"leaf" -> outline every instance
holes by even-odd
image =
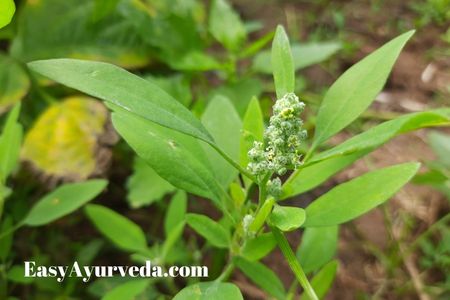
[[[282,283],[277,275],[270,269],[263,264],[256,261],[250,261],[245,259],[241,257],[235,257],[233,260],[234,264],[249,278],[258,286],[269,294],[277,299],[286,299],[286,294],[285,289]]]
[[[126,251],[135,252],[147,252],[147,243],[145,235],[139,226],[120,214],[106,207],[99,205],[90,204],[85,207],[85,213],[99,231],[118,247]]]
[[[173,69],[183,71],[200,71],[204,72],[206,71],[215,70],[223,68],[220,62],[215,59],[214,57],[202,52],[198,51],[192,51],[178,57],[175,60],[171,59],[166,59],[167,62]]]
[[[150,279],[141,279],[137,280],[131,280],[115,287],[104,295],[101,299],[104,300],[134,300],[138,296],[144,292],[147,287],[150,283]]]
[[[212,245],[219,248],[228,248],[230,245],[231,238],[229,233],[219,224],[208,217],[202,215],[190,213],[186,215],[186,220],[187,224],[208,241]]]
[[[6,277],[10,282],[22,284],[31,284],[36,279],[32,277],[25,277],[25,269],[24,265],[13,265],[8,271],[6,275]]]
[[[49,223],[74,211],[93,199],[104,190],[108,182],[106,180],[94,179],[79,183],[64,184],[42,198],[34,205],[24,220],[24,224],[31,226],[39,226]]]
[[[271,60],[271,64],[273,68],[273,74],[276,92],[276,95],[278,99],[282,98],[286,93],[294,92],[295,86],[295,76],[294,65],[292,55],[288,38],[283,26],[278,25],[276,31],[272,45]]]
[[[221,198],[225,196],[210,170],[209,166],[205,165],[204,158],[205,155],[197,140],[191,137],[147,121],[143,119],[126,112],[115,112],[112,116],[113,124],[115,128],[139,156],[143,158],[160,176],[176,187],[206,198],[212,199],[215,204],[221,209],[222,206]]]
[[[255,141],[263,141],[264,126],[264,122],[262,112],[260,107],[259,102],[255,96],[249,104],[243,120],[242,129],[240,137],[240,163],[242,167],[247,167],[249,161],[248,156],[248,151],[252,148]]]
[[[438,158],[438,161],[448,168],[450,168],[450,136],[434,131],[428,135],[428,137],[429,143],[433,150],[436,154]]]
[[[314,42],[298,44],[292,44],[291,49],[295,71],[299,70],[326,60],[331,56],[337,52],[341,47],[340,43],[331,41],[329,42]],[[255,56],[252,67],[256,71],[267,74],[272,74],[272,69],[270,55],[270,51],[262,51]]]
[[[111,15],[115,10],[119,1],[120,0],[94,0],[95,2],[94,9],[92,14],[92,18],[94,22],[98,22],[99,21],[107,16]]]
[[[268,232],[269,233],[264,233],[257,236],[251,239],[248,239],[242,249],[241,254],[244,257],[249,260],[258,260],[264,257],[270,253],[274,249],[276,245],[276,241],[274,238],[272,233]]]
[[[315,275],[311,281],[311,285],[316,293],[319,299],[324,299],[328,291],[331,287],[334,281],[337,271],[338,267],[338,263],[335,259],[326,265]],[[310,300],[311,298],[306,294],[302,294],[300,299]]]
[[[202,122],[205,128],[210,132],[216,143],[227,155],[235,161],[239,159],[239,136],[242,126],[241,121],[231,102],[226,97],[220,96],[215,96],[208,105],[202,117]],[[206,159],[208,159],[212,168],[212,171],[219,183],[225,188],[235,179],[239,172],[231,165],[210,146],[206,144],[202,144],[206,155]]]
[[[212,0],[209,20],[209,30],[213,37],[229,50],[236,52],[240,49],[240,47],[246,38],[246,30],[239,16],[232,8],[226,0]]]
[[[98,137],[104,132],[104,128],[107,118],[107,112],[104,106],[99,102],[91,98],[83,97],[69,97],[48,107],[39,117],[30,130],[26,134],[22,152],[22,158],[31,162],[42,171],[50,175],[75,179],[85,179],[97,169],[97,162],[94,155],[96,150]]]
[[[167,210],[164,221],[164,227],[166,238],[173,229],[180,223],[184,222],[186,213],[187,203],[187,194],[183,191],[178,191],[172,198]]]
[[[0,115],[6,111],[12,106],[20,101],[27,93],[29,89],[30,85],[28,76],[22,66],[16,61],[11,57],[0,54]]]
[[[410,31],[392,40],[350,68],[335,81],[326,94],[319,109],[316,122],[316,128],[313,143],[313,149],[344,128],[359,116],[371,103],[383,87],[392,68],[403,47],[409,38],[413,35],[414,31]]]
[[[188,107],[192,101],[192,95],[190,87],[190,79],[185,76],[177,74],[178,75],[174,75],[165,77],[158,77],[150,75],[145,76],[145,79],[149,81],[163,90],[173,97],[175,99],[185,106]]]
[[[18,117],[20,113],[21,104],[17,103],[8,115],[6,122],[1,135],[0,136],[0,186],[5,183],[7,178],[15,168],[18,162],[19,155],[22,142],[23,129],[20,123],[18,123]],[[3,195],[2,196],[0,192],[0,202]]]
[[[151,83],[116,66],[106,63],[69,59],[51,59],[53,60],[36,61],[28,64],[31,69],[60,83],[111,103],[145,119],[203,140],[208,143],[214,143],[209,134],[201,124],[199,120],[194,117],[190,111],[164,91]]]
[[[1,0],[0,3],[0,28],[4,27],[10,23],[14,15],[15,11],[15,4],[13,0]]]
[[[283,206],[275,205],[270,216],[270,222],[282,231],[291,231],[296,229],[300,227],[305,221],[306,216],[304,209],[296,207]]]
[[[339,231],[338,226],[329,226],[325,227],[314,227],[306,228],[303,234],[301,242],[296,254],[306,274],[314,272],[318,270],[327,263],[332,260],[335,255],[337,250],[338,234]]]
[[[135,157],[133,167],[133,174],[127,179],[127,191],[128,189],[127,199],[132,208],[137,208],[149,205],[156,201],[160,200],[166,194],[175,190],[175,188],[169,183],[158,175],[144,160],[138,157]]]
[[[310,163],[313,163],[330,158],[354,153],[358,151],[373,150],[397,135],[405,133],[422,128],[436,126],[450,125],[450,109],[439,109],[426,112],[421,112],[409,114],[400,117],[380,124],[362,133],[351,138],[331,149],[318,154],[311,158]]]
[[[318,186],[327,180],[333,175],[349,166],[355,161],[367,154],[369,150],[363,150],[349,155],[333,157],[329,159],[304,167],[293,172],[283,186],[283,194],[281,199],[285,199],[296,195],[304,193]]]
[[[11,47],[11,54],[22,61],[28,62],[34,60],[64,57],[104,61],[116,64],[128,68],[142,67],[148,64],[150,48],[133,28],[133,20],[125,18],[114,10],[100,21],[94,23],[92,19],[96,4],[93,0],[47,0],[35,2],[29,1],[23,3],[18,20],[18,30]]]
[[[212,300],[210,299],[219,300],[243,300],[243,297],[238,287],[231,283],[225,283],[214,281],[210,282],[202,282],[195,284],[189,286],[183,289],[177,294],[175,296],[172,300]]]
[[[160,257],[161,261],[168,263],[169,262],[167,258],[167,257],[175,244],[179,241],[182,235],[184,228],[184,220],[183,222],[177,223],[175,227],[171,229],[171,231],[167,234],[163,244],[161,248],[161,252]]]
[[[12,216],[6,216],[0,224],[0,235],[3,237],[0,237],[0,260],[3,264],[4,263],[8,257],[11,251],[13,243],[13,233],[14,232],[10,231],[13,227],[13,220]],[[6,234],[5,235],[6,232],[10,232]]]
[[[392,196],[413,177],[420,167],[420,163],[405,163],[370,172],[363,175],[352,180],[339,185],[317,199],[306,208],[306,212],[307,218],[303,226],[308,227],[330,226],[343,223],[355,218],[365,213],[389,199]]]

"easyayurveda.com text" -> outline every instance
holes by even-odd
[[[171,266],[166,271],[163,267],[156,265],[152,265],[150,261],[146,261],[144,265],[138,266],[81,266],[75,261],[71,266],[48,266],[38,265],[33,261],[24,261],[24,277],[31,278],[54,278],[59,282],[63,282],[66,277],[75,277],[80,278],[83,282],[87,282],[94,278],[108,277],[112,277],[116,276],[125,277],[156,278],[167,277],[208,277],[208,267],[204,266]]]

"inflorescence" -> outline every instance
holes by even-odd
[[[248,153],[249,159],[248,170],[260,179],[269,174],[275,173],[279,175],[285,174],[287,170],[295,169],[302,164],[299,149],[300,144],[306,138],[307,132],[302,128],[303,122],[300,117],[300,114],[304,109],[305,104],[293,93],[289,93],[277,100],[273,107],[273,115],[270,119],[269,127],[265,130],[262,142],[255,141],[252,149]],[[276,178],[267,182],[267,191],[269,195],[278,198],[281,188],[281,182],[279,178]]]

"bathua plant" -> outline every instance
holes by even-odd
[[[383,87],[401,50],[414,32],[407,32],[395,38],[350,68],[336,80],[325,95],[317,114],[314,134],[308,134],[302,127],[301,113],[305,107],[299,96],[294,94],[295,82],[294,64],[287,35],[282,26],[278,26],[272,43],[271,62],[276,92],[276,99],[268,126],[265,126],[258,100],[251,100],[242,121],[228,99],[219,95],[210,102],[201,120],[197,119],[189,110],[155,85],[114,65],[105,63],[70,59],[54,59],[30,62],[28,66],[34,71],[62,84],[103,100],[111,110],[114,127],[135,152],[161,177],[179,190],[169,206],[164,225],[166,240],[159,246],[148,245],[145,234],[137,225],[119,214],[99,205],[88,205],[85,212],[98,229],[114,244],[134,257],[151,259],[164,266],[174,262],[172,255],[186,224],[203,237],[218,256],[226,250],[221,272],[208,281],[197,283],[190,281],[187,287],[179,291],[171,286],[176,299],[243,299],[237,286],[227,282],[235,269],[239,269],[270,296],[277,299],[289,299],[295,296],[300,283],[304,299],[322,299],[333,282],[338,266],[335,256],[339,225],[356,218],[388,200],[414,176],[420,167],[419,163],[410,162],[375,170],[338,185],[315,200],[305,208],[284,205],[284,200],[304,193],[318,186],[338,172],[400,134],[425,127],[449,125],[450,109],[440,109],[409,114],[384,122],[333,147],[327,146],[327,141],[354,121],[370,104]],[[272,251],[276,245],[280,248],[296,279],[288,291],[274,271],[259,261]],[[210,200],[221,213],[220,221],[201,214],[186,213],[186,196],[184,191]],[[304,231],[300,246],[293,248],[286,237],[287,233],[296,230]],[[125,283],[121,289],[134,289],[133,285]],[[149,279],[148,284],[154,284],[156,279]],[[118,231],[129,234],[116,235]]]

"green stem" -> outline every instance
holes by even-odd
[[[256,178],[241,166],[230,157],[218,147],[215,143],[212,142],[208,142],[210,146],[214,148],[220,155],[234,167],[238,170],[240,171],[240,173],[244,175],[254,182],[256,182]]]
[[[232,273],[234,269],[234,264],[232,263],[228,263],[221,275],[215,280],[218,282],[222,282],[227,280]]]
[[[0,239],[1,239],[12,233],[24,225],[24,223],[25,222],[21,221],[15,225],[7,230],[1,233],[0,235]]]
[[[290,267],[298,281],[305,291],[311,300],[318,300],[318,298],[308,279],[289,244],[286,238],[280,230],[273,226],[269,225],[276,240],[278,245],[286,259]]]

